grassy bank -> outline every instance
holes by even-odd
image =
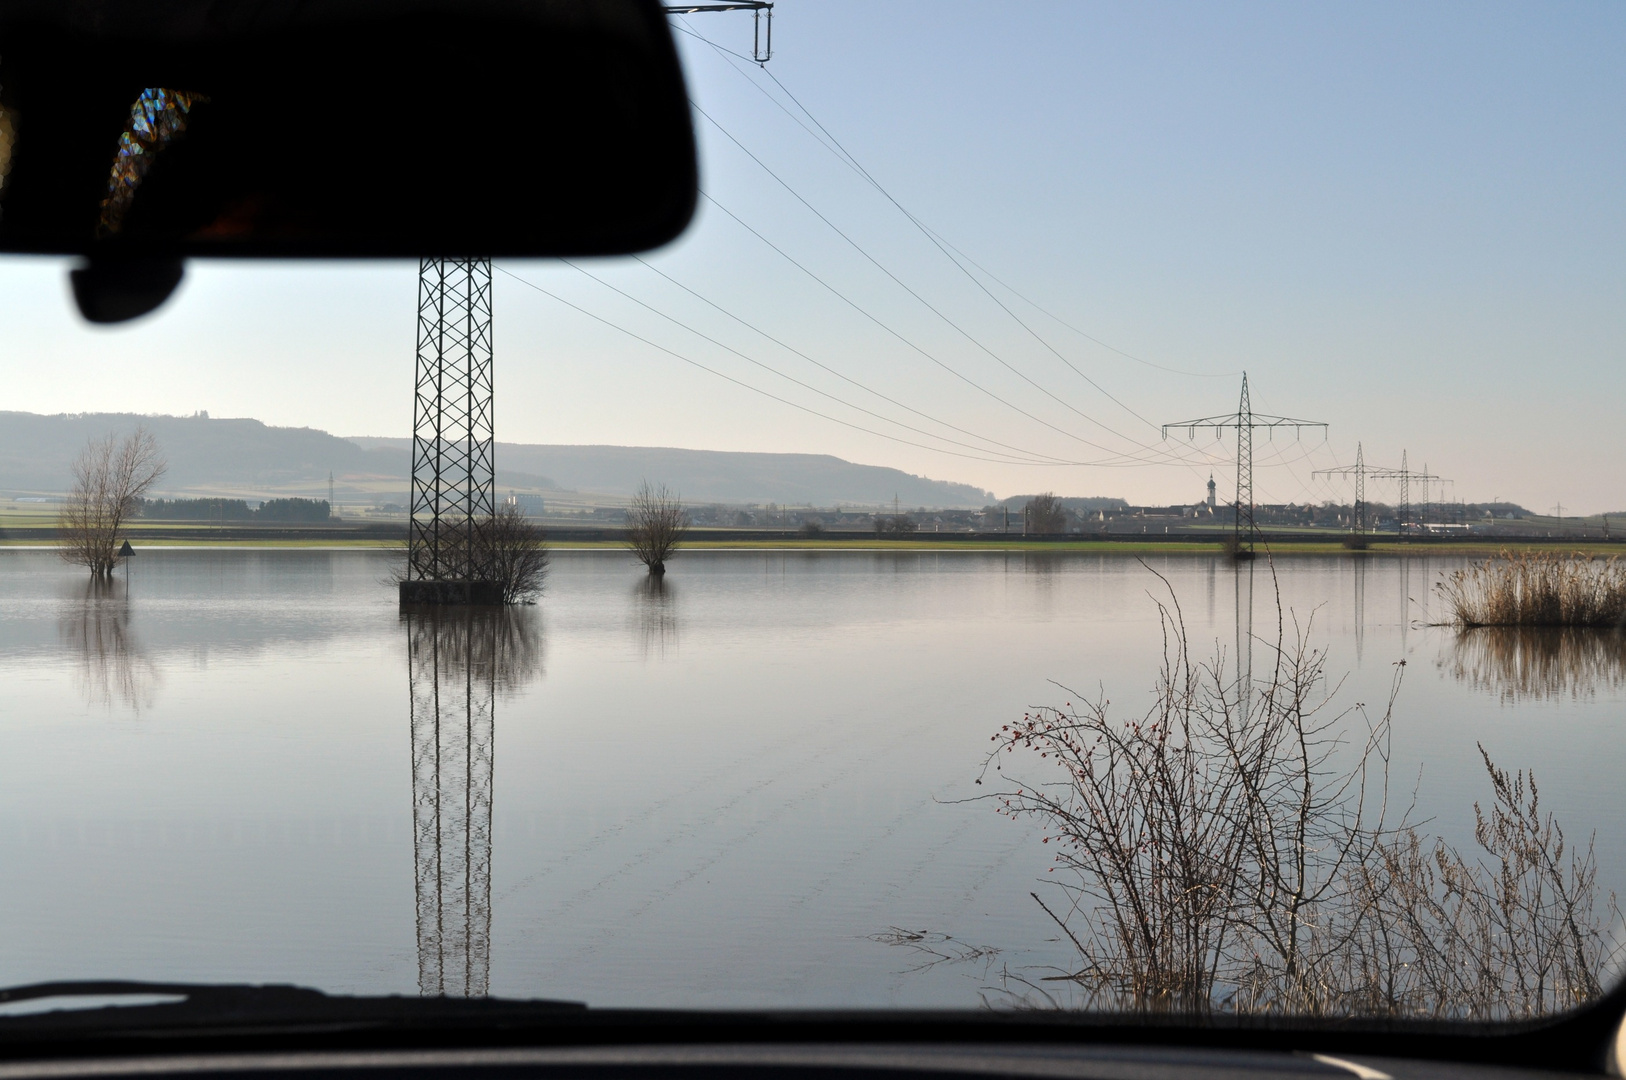
[[[959,539],[901,540],[805,538],[707,538],[685,541],[683,551],[913,552],[1005,552],[1137,556],[1151,554],[1223,555],[1223,544],[1209,540],[1072,540],[1064,541]],[[1500,552],[1559,553],[1607,556],[1622,553],[1622,544],[1548,542],[1543,540],[1513,545],[1501,540],[1406,543],[1378,542],[1361,551],[1348,550],[1338,539],[1278,543],[1259,547],[1259,559],[1333,555],[1351,558],[1456,555],[1483,557]],[[208,535],[201,529],[196,537],[144,538],[138,530],[130,535],[137,550],[206,548],[244,550],[275,549],[386,550],[398,548],[401,540],[337,535],[330,538],[238,538]],[[620,540],[555,538],[549,544],[556,551],[595,550],[626,550]],[[0,537],[0,548],[53,548],[54,539],[35,537]]]

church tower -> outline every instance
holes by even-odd
[[[1207,483],[1207,496],[1206,503],[1211,512],[1216,506],[1216,485],[1212,475],[1212,473]]]

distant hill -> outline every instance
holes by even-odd
[[[162,446],[170,465],[157,493],[248,495],[299,494],[324,497],[330,471],[340,489],[406,492],[410,467],[409,438],[340,438],[318,429],[273,427],[252,419],[91,414],[42,415],[0,411],[0,493],[18,495],[63,493],[71,484],[71,464],[88,439],[145,425]],[[687,502],[811,504],[821,506],[890,503],[895,497],[906,507],[981,507],[994,497],[973,486],[915,476],[895,469],[855,464],[829,455],[754,453],[614,446],[558,446],[497,443],[498,487],[627,497],[645,477],[679,491]]]
[[[113,432],[125,433],[142,424],[157,438],[170,464],[159,489],[173,491],[255,488],[270,492],[321,481],[324,496],[328,473],[353,476],[384,475],[397,467],[394,458],[378,458],[354,443],[312,428],[275,428],[251,419],[213,419],[204,414],[190,417],[144,416],[129,414],[63,414],[47,416],[20,412],[0,412],[0,491],[52,493],[66,492],[71,483],[71,465],[88,440]]]
[[[718,502],[824,506],[891,503],[895,497],[905,507],[980,507],[992,501],[993,495],[973,486],[917,476],[891,468],[856,464],[828,455],[732,452],[655,447],[544,445],[498,442],[496,450],[500,484],[510,472],[552,478],[557,489],[629,496],[644,479],[668,485],[690,503]],[[356,437],[351,441],[373,453],[392,451],[406,457],[410,448],[410,439]]]

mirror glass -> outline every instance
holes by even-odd
[[[615,254],[647,249],[671,239],[688,223],[695,202],[695,151],[682,76],[662,9],[644,0],[396,2],[0,5],[0,251],[140,258],[227,255],[306,256]]]

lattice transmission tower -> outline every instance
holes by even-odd
[[[495,512],[492,317],[492,271],[489,259],[425,259],[420,262],[412,465],[407,570],[400,587],[401,603],[494,603],[501,595],[479,560],[479,531]]]
[[[1252,559],[1258,535],[1253,492],[1253,431],[1264,428],[1272,434],[1276,428],[1292,428],[1296,434],[1304,428],[1321,428],[1325,434],[1327,423],[1256,413],[1252,411],[1247,375],[1244,371],[1237,413],[1195,419],[1162,425],[1162,434],[1165,439],[1170,429],[1187,428],[1189,438],[1193,438],[1197,429],[1214,429],[1217,438],[1227,427],[1237,432],[1237,473],[1234,527],[1234,539],[1237,558]]]
[[[1344,466],[1312,471],[1312,476],[1348,475],[1353,476],[1355,485],[1355,494],[1351,524],[1351,533],[1358,538],[1364,537],[1368,531],[1366,491],[1366,481],[1369,475],[1386,475],[1392,470],[1378,469],[1369,469],[1364,462],[1364,452],[1363,443],[1357,442],[1357,462],[1352,466]]]
[[[1407,452],[1403,450],[1400,468],[1373,466],[1365,464],[1363,446],[1358,442],[1356,465],[1315,470],[1312,475],[1351,475],[1355,481],[1355,501],[1352,531],[1358,536],[1364,536],[1370,529],[1373,523],[1369,521],[1369,509],[1366,499],[1366,483],[1367,479],[1394,480],[1398,485],[1398,506],[1396,516],[1396,535],[1404,535],[1412,519],[1411,484],[1416,481],[1422,484],[1423,498],[1421,516],[1423,526],[1428,525],[1429,484],[1434,482],[1447,483],[1451,482],[1428,471],[1427,464],[1421,472],[1409,470]]]
[[[490,613],[467,609],[406,613],[411,711],[416,914],[420,994],[427,996],[484,997],[489,991],[491,905],[490,900],[494,710],[497,682]]]
[[[1403,450],[1400,469],[1371,474],[1397,480],[1399,487],[1399,510],[1397,514],[1396,535],[1405,535],[1409,527],[1418,524],[1411,521],[1413,506],[1411,499],[1411,485],[1414,480],[1422,485],[1421,524],[1426,527],[1429,515],[1429,486],[1431,482],[1449,483],[1444,478],[1429,471],[1426,463],[1421,471],[1409,470],[1407,452]]]

